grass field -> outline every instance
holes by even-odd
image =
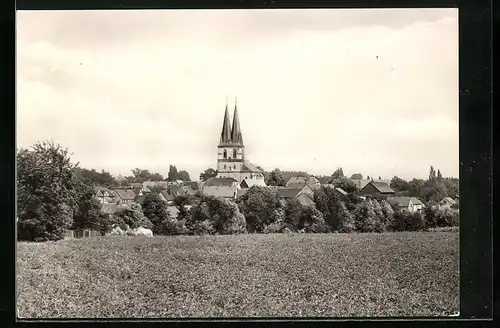
[[[18,243],[17,289],[19,316],[25,318],[77,317],[81,318],[112,317],[157,317],[278,316],[424,316],[449,315],[459,309],[459,244],[457,232],[417,232],[412,233],[356,234],[277,234],[265,235],[146,237],[105,237],[42,243]]]

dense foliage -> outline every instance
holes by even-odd
[[[91,203],[89,208],[83,208],[79,206],[83,197],[87,201],[89,187],[76,173],[77,165],[72,163],[68,150],[59,145],[52,142],[38,142],[30,149],[20,149],[17,153],[17,202],[18,224],[18,240],[39,241],[58,240],[63,238],[64,232],[73,225],[73,218],[74,214],[93,215],[87,211],[93,211]]]

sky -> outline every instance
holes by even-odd
[[[396,175],[404,179],[427,178],[431,164],[445,176],[458,177],[458,9],[414,9],[316,10],[295,10],[31,11],[17,11],[17,146],[25,148],[40,140],[52,140],[68,148],[74,161],[86,168],[105,169],[115,175],[130,175],[133,168],[147,169],[166,175],[170,164],[188,171],[194,180],[208,167],[216,167],[217,151],[226,101],[232,114],[236,97],[247,159],[265,169],[298,170],[320,175],[330,175],[340,166],[346,175],[356,173],[388,179]]]

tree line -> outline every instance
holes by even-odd
[[[166,204],[160,198],[157,192],[148,193],[142,204],[123,206],[113,213],[104,212],[102,206],[95,198],[94,185],[110,182],[109,173],[84,170],[72,162],[68,150],[52,142],[38,142],[30,149],[18,149],[17,154],[17,193],[18,239],[33,241],[60,240],[67,229],[95,229],[106,235],[114,225],[133,228],[141,226],[152,229],[155,234],[165,235],[184,234],[225,234],[253,232],[264,233],[302,230],[306,232],[374,232],[412,230],[420,230],[436,226],[458,225],[458,211],[429,207],[422,213],[407,213],[391,207],[385,200],[364,200],[357,195],[357,189],[349,179],[340,179],[340,186],[349,193],[346,199],[341,199],[332,188],[322,187],[314,192],[314,206],[304,206],[294,199],[284,202],[277,197],[276,189],[253,186],[246,194],[234,201],[199,194],[177,197],[174,202],[180,212],[177,217],[171,217]],[[139,180],[152,178],[137,168],[133,173]],[[433,184],[444,180],[437,173],[435,179],[431,176]]]

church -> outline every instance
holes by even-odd
[[[239,120],[237,104],[235,101],[235,105],[232,124],[230,122],[228,107],[226,102],[225,112],[218,150],[217,169],[218,173],[217,178],[233,178],[241,185],[252,186],[254,185],[265,186],[264,177],[263,172],[254,165],[245,159],[244,146]]]

